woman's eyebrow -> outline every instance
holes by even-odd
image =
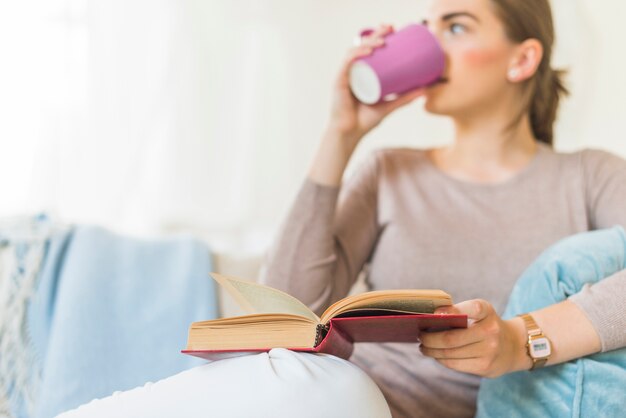
[[[444,15],[441,17],[441,21],[446,21],[457,17],[464,16],[474,19],[475,21],[480,23],[480,21],[477,16],[473,14],[468,12],[461,11],[459,12],[454,12],[448,13]],[[423,19],[422,22],[423,26],[428,26],[428,22],[429,23],[427,19]]]

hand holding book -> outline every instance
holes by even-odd
[[[375,291],[349,296],[334,303],[319,317],[297,299],[277,289],[235,278],[212,273],[212,277],[225,288],[249,315],[193,323],[190,327],[187,347],[183,353],[209,359],[215,359],[256,352],[268,351],[272,348],[281,347],[297,351],[329,353],[347,359],[351,355],[354,342],[406,342],[415,343],[421,331],[467,327],[467,316],[434,314],[435,308],[452,305],[451,296],[440,290],[424,290],[416,289]]]

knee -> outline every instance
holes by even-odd
[[[623,228],[614,228],[581,233],[565,238],[545,250],[524,272],[515,284],[504,317],[510,317],[525,311],[539,309],[554,303],[557,303],[580,291],[587,284],[592,284],[624,268],[625,264],[626,251]]]
[[[271,363],[277,379],[282,382],[282,397],[287,403],[282,402],[282,406],[287,408],[296,407],[290,411],[284,410],[284,416],[331,416],[354,417],[390,417],[389,408],[379,388],[368,375],[355,365],[345,360],[333,356],[322,354],[298,353],[283,349],[273,349],[268,354],[268,359]],[[299,399],[295,404],[293,399]]]
[[[310,418],[325,416],[333,417],[384,418],[391,417],[388,406],[378,387],[361,369],[349,362],[330,355],[293,352],[285,349],[274,349],[266,353],[218,361],[186,371],[153,384],[92,402],[62,417],[131,417],[135,416],[156,417],[182,416],[188,418],[205,417],[209,412],[214,416],[234,418],[252,416],[267,418],[289,418],[293,417]]]

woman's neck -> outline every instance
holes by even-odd
[[[451,145],[433,150],[429,153],[429,157],[437,167],[451,176],[461,180],[477,182],[494,183],[502,182],[514,176],[528,165],[536,153],[538,147],[537,142],[532,133],[528,117],[526,116],[510,130],[505,130],[506,126],[502,118],[485,118],[469,120],[455,119],[455,141]]]

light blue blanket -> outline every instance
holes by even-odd
[[[479,393],[477,417],[520,417],[531,418],[538,417],[626,417],[626,347],[615,351],[596,354],[565,363],[536,370],[513,373],[496,379],[483,379]],[[516,284],[503,317],[510,318],[518,314],[533,311],[561,301],[581,290],[585,284],[593,284],[626,268],[626,234],[621,226],[609,229],[587,232],[564,239],[547,250],[525,271]]]
[[[44,214],[34,216],[19,216],[0,219],[0,417],[32,416],[39,378],[38,370],[34,366],[36,362],[32,351],[26,323],[28,303],[34,292],[42,263],[46,253],[50,237],[67,227],[54,222]]]
[[[117,390],[127,390],[151,381],[156,381],[202,363],[201,360],[180,354],[180,350],[185,347],[188,327],[191,322],[218,317],[214,283],[207,275],[211,270],[209,249],[189,236],[157,241],[145,241],[119,236],[97,227],[77,227],[57,233],[51,239],[34,297],[28,310],[28,328],[42,373],[34,417],[48,418],[96,398],[107,396]],[[25,418],[22,411],[18,413],[19,418]]]

